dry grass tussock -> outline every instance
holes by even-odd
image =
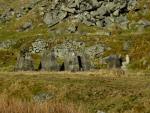
[[[41,103],[29,102],[18,100],[14,98],[15,99],[9,99],[3,96],[3,98],[1,95],[0,100],[0,113],[84,113],[79,109],[81,108],[77,108],[74,104],[70,103],[71,104],[66,104],[55,102],[49,102]]]

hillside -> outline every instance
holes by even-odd
[[[65,48],[64,45],[68,44],[69,47],[75,45],[70,48],[77,48],[81,49],[82,47],[89,52],[87,52],[91,59],[91,62],[94,68],[98,69],[107,67],[99,62],[104,58],[111,55],[120,55],[123,57],[128,54],[131,60],[129,66],[128,64],[128,69],[149,69],[150,64],[150,60],[149,53],[150,49],[149,45],[150,41],[150,15],[149,17],[150,9],[150,4],[149,0],[130,0],[116,1],[108,2],[104,0],[99,1],[95,0],[85,0],[87,1],[79,0],[70,1],[64,0],[60,0],[56,1],[52,0],[13,0],[15,1],[7,0],[0,0],[0,62],[0,66],[2,71],[11,71],[14,69],[19,52],[24,48],[31,52],[34,61],[34,65],[36,68],[39,64],[39,60],[43,51],[46,49],[50,49],[55,48],[56,51],[60,49],[57,48]],[[61,53],[57,52],[59,57]]]
[[[112,71],[109,72],[104,70],[102,71],[92,72],[74,73],[70,73],[66,72],[62,73],[35,73],[31,72],[9,73],[5,72],[5,73],[0,72],[0,112],[3,113],[17,112],[22,113],[82,113],[149,113],[150,111],[149,104],[150,106],[150,91],[149,87],[150,77],[144,72],[134,73],[136,74],[130,73],[126,73],[124,76],[120,73],[116,74]]]
[[[0,0],[0,113],[150,113],[150,51],[150,0]]]

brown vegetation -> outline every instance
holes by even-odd
[[[0,113],[83,113],[79,108],[77,109],[74,104],[71,103],[67,104],[55,102],[47,102],[41,103],[29,102],[25,102],[15,99],[9,99],[5,97],[1,97],[0,100]]]

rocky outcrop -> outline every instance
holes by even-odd
[[[88,56],[84,53],[72,52],[74,51],[70,52],[72,51],[68,52],[68,54],[66,54],[64,62],[64,65],[65,69],[63,70],[70,71],[74,71],[72,72],[77,71],[86,71],[90,70],[91,66],[90,65],[90,60]]]
[[[29,50],[23,49],[20,51],[20,55],[18,56],[17,63],[15,69],[15,71],[33,71],[34,69],[33,61],[31,55],[28,51]]]
[[[46,51],[45,52],[42,57],[40,66],[42,71],[59,71],[59,67],[56,56],[53,50],[49,51],[48,50]]]
[[[83,71],[90,70],[91,66],[90,58],[88,54],[86,54],[84,48],[84,44],[83,42],[79,42],[73,41],[74,42],[68,41],[60,45],[55,47],[50,51],[49,50],[45,51],[42,57],[41,64],[41,68],[42,70],[51,71]]]
[[[137,4],[136,0],[100,0],[102,1],[94,0],[63,0],[65,1],[57,0],[53,0],[50,9],[50,11],[46,13],[44,17],[44,21],[47,25],[51,26],[57,24],[57,23],[62,21],[64,18],[73,17],[79,21],[89,26],[108,27],[112,24],[115,23],[116,23],[121,26],[121,27],[126,29],[127,23],[128,25],[128,20],[126,16],[126,13],[128,13],[128,11],[133,10],[135,9]]]
[[[40,2],[42,1],[40,0],[32,0],[30,3],[22,7],[20,7],[20,8],[16,10],[17,9],[13,8],[6,9],[6,11],[1,14],[0,15],[0,23],[4,23],[11,20],[11,19],[15,17],[15,18],[19,18],[24,16],[25,15],[30,11]]]
[[[4,12],[2,12],[4,13],[0,15],[0,23],[3,23],[10,20],[10,19],[14,17],[15,13],[14,9],[10,8],[8,9]]]
[[[0,15],[0,22],[6,22],[13,18],[14,17],[18,19],[18,18],[22,17],[32,10],[38,5],[38,9],[39,13],[43,19],[44,22],[50,27],[60,22],[64,19],[67,18],[67,19],[70,18],[74,19],[89,26],[105,27],[109,28],[109,27],[114,25],[114,23],[121,27],[123,29],[127,29],[128,27],[129,21],[127,18],[127,13],[132,10],[136,10],[137,6],[137,0],[99,0],[53,0],[49,1],[43,0],[34,0],[17,10],[12,8],[8,9]]]
[[[30,47],[29,48],[29,52],[34,54],[37,53],[43,53],[46,49],[47,51],[48,46],[48,42],[45,42],[47,41],[41,38],[37,38],[36,40],[32,42]]]
[[[68,53],[71,51],[74,52],[83,52],[85,49],[85,43],[81,41],[77,41],[67,40],[65,41],[63,41],[65,42],[61,44],[54,47],[54,51],[57,56],[57,57],[62,58]]]
[[[107,68],[110,69],[114,69],[118,68],[121,69],[123,61],[123,59],[117,55],[110,55],[110,56],[103,58],[103,61],[107,64]]]
[[[112,49],[103,44],[96,44],[98,45],[94,45],[86,48],[86,50],[85,50],[87,54],[88,54],[91,59],[97,58],[101,57],[104,53],[106,51]]]

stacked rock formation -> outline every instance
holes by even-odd
[[[81,22],[89,26],[93,26],[104,27],[110,26],[111,24],[116,23],[120,24],[120,26],[126,27],[127,23],[128,25],[128,20],[126,16],[126,13],[131,10],[135,10],[134,9],[137,3],[136,0],[53,0],[51,6],[50,10],[46,13],[44,17],[44,21],[47,25],[52,26],[58,23],[64,19],[65,18],[72,17],[80,22]]]
[[[58,56],[54,51],[54,49],[53,49],[50,51],[47,50],[47,52],[46,50],[42,57],[41,64],[40,63],[41,70],[46,71],[74,71],[72,72],[81,71],[86,71],[90,69],[90,62],[86,55],[86,54],[81,53],[73,51],[69,51],[62,57],[64,58],[56,57]],[[61,59],[61,62],[58,61]]]

